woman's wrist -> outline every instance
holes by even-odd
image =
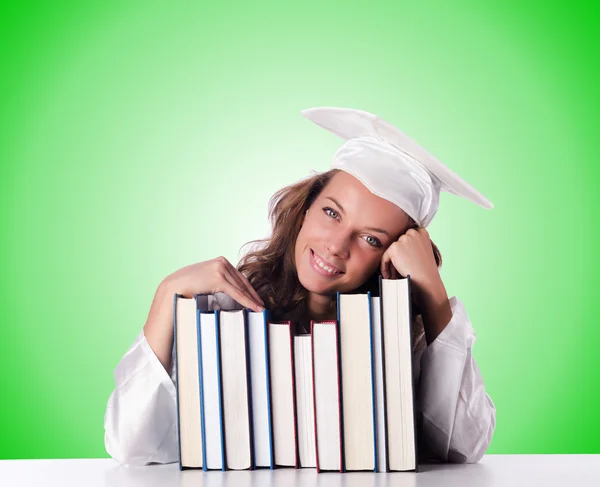
[[[170,371],[173,342],[173,329],[174,325],[173,314],[173,297],[174,291],[172,286],[172,282],[168,279],[164,279],[159,285],[155,293],[153,300],[144,329],[145,336],[148,343],[166,370]]]
[[[452,311],[445,286],[440,278],[439,282],[434,282],[420,290],[419,295],[419,302],[421,309],[426,338],[428,345],[435,340],[440,333],[444,330],[452,318]]]

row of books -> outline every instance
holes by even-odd
[[[174,313],[179,469],[227,470],[286,467],[316,467],[318,471],[372,471],[377,472],[417,470],[411,322],[410,277],[396,280],[379,279],[379,297],[368,294],[337,294],[337,321],[311,322],[310,334],[294,335],[291,322],[270,322],[268,311],[209,309],[209,297],[201,294],[187,299],[177,293],[174,297]]]

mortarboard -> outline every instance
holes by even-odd
[[[343,170],[360,180],[372,193],[397,205],[422,227],[428,227],[438,210],[440,192],[444,191],[467,199],[487,209],[493,209],[493,204],[474,188],[449,169],[400,130],[378,116],[361,110],[332,107],[318,107],[304,110],[300,113],[310,120],[345,140],[343,144],[334,155],[331,168]]]

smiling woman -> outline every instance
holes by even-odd
[[[336,315],[334,296],[336,292],[351,292],[359,289],[372,277],[377,278],[381,259],[386,248],[410,227],[412,219],[401,209],[388,201],[373,194],[355,177],[338,169],[333,169],[281,189],[271,198],[270,215],[273,232],[270,238],[261,242],[263,247],[245,255],[239,267],[267,305],[275,320],[290,319],[300,328],[306,330],[310,319],[334,319]]]
[[[421,459],[432,458],[443,461],[476,462],[485,454],[495,428],[495,406],[487,394],[471,349],[476,338],[463,305],[455,296],[449,299],[437,268],[442,261],[425,228],[437,213],[440,191],[446,190],[490,209],[492,203],[393,126],[368,112],[336,108],[304,110],[304,116],[347,140],[335,154],[331,170],[279,190],[269,202],[272,235],[243,257],[237,269],[222,257],[188,266],[166,277],[158,288],[146,324],[116,370],[117,385],[109,400],[105,418],[105,440],[107,451],[122,464],[137,464],[175,462],[178,456],[173,350],[173,293],[191,297],[195,294],[216,294],[218,306],[229,308],[269,309],[272,321],[289,320],[301,327],[311,320],[336,319],[335,293],[363,292],[380,274],[387,278],[410,275],[420,310],[414,324],[415,345],[413,356],[418,381],[417,410]]]

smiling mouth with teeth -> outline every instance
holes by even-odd
[[[329,274],[334,275],[342,274],[344,273],[324,263],[315,252],[311,250],[315,263],[322,269],[328,272]]]

